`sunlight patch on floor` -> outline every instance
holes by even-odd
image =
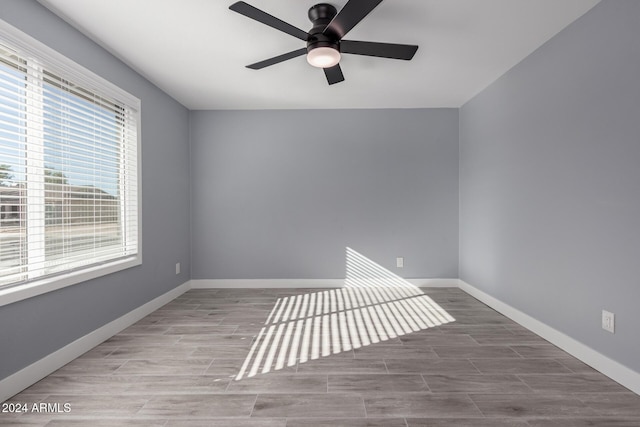
[[[371,345],[418,331],[456,321],[453,317],[417,287],[350,248],[346,248],[346,275],[344,288],[316,292],[279,298],[267,318],[248,354],[235,380],[275,371],[332,355]]]

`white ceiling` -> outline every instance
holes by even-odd
[[[322,70],[311,67],[303,56],[258,71],[244,68],[249,64],[303,47],[304,42],[227,9],[234,0],[38,0],[44,5],[136,70],[189,109],[250,109],[459,107],[560,31],[595,5],[599,0],[385,0],[344,38],[349,39],[420,45],[416,55],[410,62],[343,54],[341,65],[346,81],[329,87]],[[246,0],[251,4],[306,31],[312,26],[307,17],[308,8],[321,0]],[[347,0],[330,0],[339,10]]]

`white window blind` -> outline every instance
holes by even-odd
[[[138,159],[138,139],[139,101],[88,71],[35,42],[18,37],[0,27],[0,149],[0,288],[30,282],[135,256],[139,253]]]

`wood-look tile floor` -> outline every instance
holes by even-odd
[[[368,321],[375,323],[375,315],[350,316],[343,300],[330,307],[328,317],[318,310],[326,322],[315,330],[319,342],[305,341],[304,332],[314,327],[313,321],[301,322],[299,334],[295,325],[278,321],[275,306],[287,296],[324,293],[328,290],[282,289],[191,290],[6,402],[13,403],[70,405],[69,413],[0,414],[0,426],[142,426],[309,427],[313,426],[448,427],[640,427],[640,397],[459,290],[448,288],[427,288],[421,290],[455,320],[438,324],[436,311],[430,327],[418,327],[429,321],[413,318],[411,301],[399,307],[395,325],[364,325]],[[390,320],[394,315],[388,307],[378,313]],[[313,318],[311,296],[304,299]],[[264,322],[276,324],[269,334]],[[292,353],[291,348],[309,349]],[[280,320],[288,314],[282,309]]]

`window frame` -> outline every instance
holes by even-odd
[[[98,93],[107,94],[133,109],[136,125],[136,149],[137,153],[136,164],[136,181],[137,247],[137,252],[129,256],[64,272],[56,275],[45,277],[29,282],[14,284],[0,289],[0,307],[9,304],[117,272],[137,266],[142,265],[142,191],[141,156],[142,152],[141,117],[141,101],[137,98],[109,81],[63,55],[18,29],[0,19],[0,38],[6,42],[23,50],[50,68],[63,74],[65,78],[80,84],[87,84]]]

